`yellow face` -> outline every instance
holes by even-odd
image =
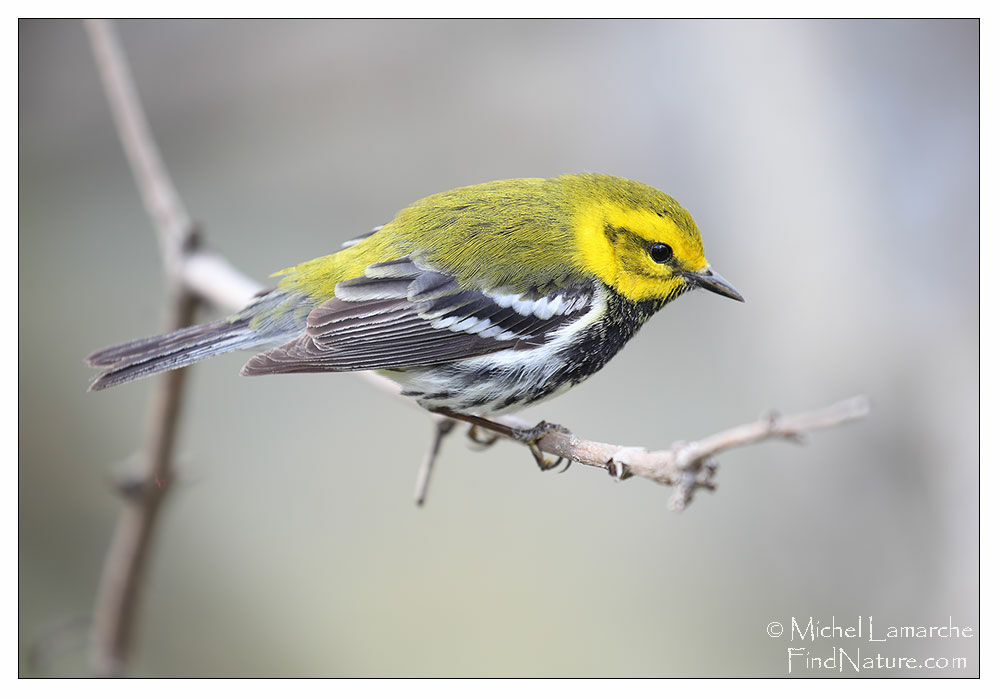
[[[693,220],[674,200],[663,195],[663,201],[644,204],[639,207],[624,207],[615,203],[599,203],[583,211],[576,223],[578,250],[583,264],[609,286],[632,301],[673,298],[689,284],[682,274],[703,271],[708,265],[704,256],[700,235]]]

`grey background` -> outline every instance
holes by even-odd
[[[768,622],[814,618],[845,624],[872,614],[876,625],[973,625],[977,638],[873,644],[843,641],[808,644],[812,656],[828,656],[831,646],[920,657],[968,657],[966,671],[913,671],[913,675],[972,675],[978,671],[978,25],[976,21],[366,21],[290,22],[129,21],[119,25],[152,125],[182,195],[214,247],[255,278],[330,251],[423,195],[482,180],[604,171],[647,182],[674,195],[698,220],[710,262],[746,295],[746,305],[695,293],[667,306],[605,370],[577,389],[527,414],[560,422],[591,438],[659,448],[753,418],[772,407],[791,412],[866,392],[875,409],[866,423],[815,435],[805,448],[776,443],[724,455],[717,493],[700,496],[682,516],[667,511],[668,491],[642,480],[617,485],[599,471],[577,466],[564,475],[540,474],[526,452],[508,444],[475,454],[458,438],[447,444],[425,509],[410,501],[415,471],[430,436],[428,418],[348,375],[239,379],[243,355],[219,358],[194,370],[182,428],[179,482],[161,520],[145,590],[134,671],[137,675],[640,675],[785,675],[788,640],[767,637]],[[119,504],[110,491],[115,477],[135,464],[151,382],[89,395],[83,356],[105,345],[158,331],[162,322],[162,284],[155,240],[121,152],[80,23],[41,21],[19,23],[19,670],[22,675],[64,675],[85,672],[84,631],[57,629],[88,612]],[[42,640],[46,662],[31,663],[31,646]]]

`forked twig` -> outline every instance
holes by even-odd
[[[676,511],[683,510],[690,502],[696,489],[714,489],[715,456],[724,451],[772,439],[781,439],[801,442],[805,433],[844,424],[862,418],[869,413],[869,404],[865,396],[857,396],[820,409],[782,417],[775,413],[754,422],[730,428],[693,442],[681,442],[666,450],[650,451],[642,447],[628,447],[582,439],[570,432],[551,431],[536,443],[543,452],[581,464],[606,469],[615,479],[622,480],[636,476],[674,487],[669,506]],[[510,440],[519,441],[518,432],[529,431],[533,425],[515,417],[504,416],[487,419],[471,418],[463,420]],[[461,415],[450,414],[451,419],[463,419]]]

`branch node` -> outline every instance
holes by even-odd
[[[702,461],[700,470],[697,472],[696,483],[698,487],[704,488],[710,491],[714,491],[717,487],[714,478],[718,469],[718,465],[716,459],[712,457],[707,457]]]
[[[156,476],[148,477],[130,474],[119,477],[114,485],[114,489],[121,497],[127,501],[135,503],[142,503],[148,500],[153,493],[153,487],[162,488],[162,484]]]
[[[616,461],[612,458],[606,464],[608,473],[616,482],[620,482],[631,477],[632,473],[626,464]]]
[[[125,500],[134,502],[144,500],[146,485],[146,480],[138,476],[129,475],[120,477],[115,481],[114,486],[115,491]]]
[[[195,252],[201,248],[204,242],[204,238],[203,227],[199,222],[191,221],[182,238],[181,247],[181,252],[185,256]]]
[[[781,435],[784,440],[797,445],[805,445],[807,442],[807,437],[802,433],[795,431],[791,431]]]
[[[694,491],[696,486],[696,478],[691,472],[681,471],[675,478],[673,482],[673,491],[668,502],[668,508],[673,511],[678,512],[685,510],[688,505],[692,500]]]
[[[700,461],[704,456],[700,451],[700,447],[697,441],[688,442],[684,441],[678,441],[673,444],[671,449],[675,456],[674,468],[681,472],[695,470],[700,467]]]
[[[615,452],[611,458],[606,461],[605,466],[609,474],[615,481],[620,482],[630,478],[634,475],[627,463],[637,458],[641,458],[648,455],[648,451],[640,447],[622,447]]]

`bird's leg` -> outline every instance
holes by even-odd
[[[483,417],[455,412],[447,408],[439,408],[436,412],[450,418],[472,424],[473,428],[477,426],[526,444],[529,448],[537,464],[543,472],[555,468],[566,459],[562,457],[552,460],[545,456],[537,444],[547,434],[554,432],[568,433],[570,431],[563,426],[545,421],[540,422],[532,428],[526,429],[515,428]]]
[[[566,459],[562,456],[553,460],[547,457],[541,450],[538,443],[543,437],[552,432],[569,433],[568,429],[560,425],[544,421],[542,421],[530,429],[513,429],[513,438],[525,443],[529,448],[539,468],[544,471],[556,468]],[[572,464],[569,460],[562,472],[566,470]]]
[[[437,419],[434,428],[434,438],[421,466],[418,474],[416,490],[416,506],[422,506],[425,501],[429,484],[429,480],[441,446],[443,441],[456,425],[456,422],[450,419]]]

